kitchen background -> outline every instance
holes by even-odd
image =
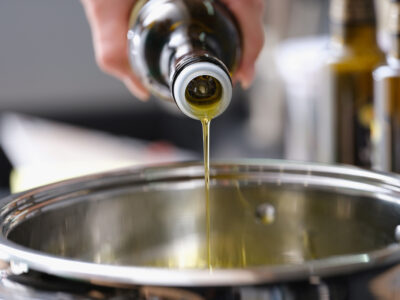
[[[0,156],[0,184],[2,191],[8,188],[11,168],[9,143],[15,139],[10,133],[16,130],[8,121],[17,119],[29,127],[31,119],[27,123],[18,116],[6,114],[12,112],[47,119],[144,141],[168,151],[180,149],[185,157],[201,158],[202,147],[200,123],[186,117],[171,106],[153,98],[145,104],[133,98],[119,81],[101,72],[95,63],[90,32],[80,1],[46,0],[14,0],[0,2],[0,111],[3,116],[0,131],[2,135],[2,150]],[[309,142],[311,138],[309,129],[312,124],[312,115],[310,103],[316,95],[313,78],[323,61],[323,52],[326,46],[328,29],[328,0],[266,0],[265,27],[266,43],[257,65],[257,77],[251,89],[247,91],[236,88],[231,106],[225,113],[213,122],[211,133],[211,159],[250,158],[284,158],[302,160],[315,160]],[[32,146],[37,140],[34,133],[19,144],[19,155],[32,156]],[[54,134],[54,141],[62,141],[62,136]],[[379,1],[378,12],[384,10]],[[14,157],[11,162],[22,160]],[[79,142],[71,147],[79,148]],[[40,152],[36,144],[35,151]]]

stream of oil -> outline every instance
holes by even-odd
[[[202,125],[203,137],[203,142],[204,162],[204,166],[205,174],[204,172],[205,184],[205,192],[206,200],[205,198],[206,220],[206,234],[207,244],[206,242],[207,248],[207,264],[209,269],[212,270],[211,257],[211,225],[210,202],[210,184],[209,151],[209,145],[210,121],[206,118],[201,120]]]
[[[211,76],[200,76],[195,78],[189,83],[185,93],[186,99],[195,117],[200,120],[202,124],[203,138],[204,170],[205,188],[206,234],[206,260],[209,269],[212,270],[211,235],[211,223],[210,200],[210,152],[210,124],[212,119],[218,115],[220,108],[223,91],[220,82]]]

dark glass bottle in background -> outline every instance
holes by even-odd
[[[373,74],[375,91],[374,104],[375,113],[373,130],[374,150],[374,168],[383,171],[388,171],[400,173],[400,0],[391,0],[391,4],[389,10],[387,29],[390,36],[390,47],[387,56],[386,64],[376,69]]]
[[[232,91],[231,77],[239,63],[241,52],[241,37],[236,22],[227,8],[217,1],[207,0],[141,0],[135,5],[131,17],[128,35],[129,43],[129,54],[132,67],[147,88],[158,97],[169,100],[174,100],[180,109],[187,115],[196,119],[201,119],[205,117],[211,119],[224,111],[230,102]]]
[[[373,88],[372,71],[383,59],[383,55],[378,46],[376,39],[376,22],[374,0],[331,0],[330,13],[331,37],[324,93],[318,104],[317,116],[319,125],[317,130],[318,152],[319,160],[331,163],[344,163],[370,168],[372,152],[371,129],[373,114]]]

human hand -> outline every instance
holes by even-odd
[[[264,43],[263,19],[264,7],[264,0],[221,0],[229,9],[233,13],[237,20],[241,29],[243,42],[243,50],[241,62],[233,80],[240,81],[243,88],[247,89],[251,84],[254,78],[255,72],[255,63],[257,58],[260,53]]]
[[[133,72],[130,66],[127,50],[128,45],[127,36],[129,24],[129,19],[131,12],[136,0],[81,0],[92,31],[92,37],[97,64],[105,72],[116,77],[122,81],[130,91],[133,94],[141,100],[146,100],[149,96],[149,92],[143,85],[137,76]]]
[[[127,50],[127,42],[126,34],[128,31],[130,14],[136,0],[81,0],[85,10],[92,32],[92,36],[97,64],[103,71],[120,79],[135,96],[142,100],[146,100],[149,96],[149,92],[143,85],[137,76],[133,72],[130,66]],[[233,80],[239,80],[244,88],[248,88],[253,80],[255,71],[254,64],[263,46],[264,38],[262,20],[264,0],[221,0],[233,13],[237,19],[242,31],[243,41],[243,53],[241,62]]]

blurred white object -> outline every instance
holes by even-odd
[[[252,146],[257,149],[265,149],[278,148],[281,144],[283,129],[283,122],[282,118],[283,110],[283,95],[282,80],[277,74],[277,67],[274,58],[274,47],[278,42],[278,38],[274,32],[265,28],[265,38],[268,42],[265,45],[256,63],[256,76],[254,84],[250,91],[250,99],[249,103],[250,115],[248,122],[249,136]]]
[[[390,2],[392,2],[388,0],[382,1],[376,0],[375,3],[377,14],[378,29],[377,38],[378,44],[381,49],[384,53],[387,53],[390,47],[390,35],[387,30],[389,18],[390,8]]]
[[[15,170],[12,176],[11,188],[13,192],[24,190],[52,182],[83,175],[136,165],[151,164],[166,162],[187,160],[195,158],[193,154],[176,148],[169,144],[161,142],[151,143],[124,137],[117,137],[100,132],[80,128],[51,121],[14,114],[4,114],[0,120],[0,141]]]
[[[327,46],[329,41],[328,36],[321,36],[286,40],[288,41],[283,42],[276,52],[277,68],[282,77],[285,84],[287,118],[285,142],[285,158],[289,159],[298,160],[311,161],[316,160],[316,154],[313,149],[315,144],[315,106],[321,85],[321,73],[326,61]]]

